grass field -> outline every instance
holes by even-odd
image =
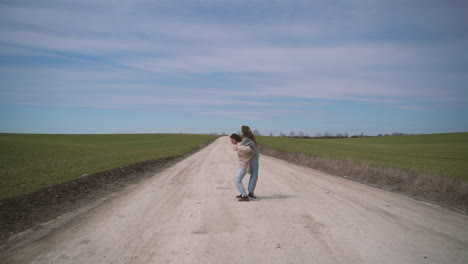
[[[425,173],[465,179],[468,180],[468,133],[449,133],[445,134],[415,135],[359,138],[339,139],[300,139],[280,137],[267,137],[265,136],[257,138],[259,143],[269,147],[284,151],[298,153],[335,159],[348,159],[362,161],[366,161],[373,165],[389,167],[405,170],[413,170]]]
[[[0,199],[27,193],[43,187],[75,179],[85,174],[90,174],[146,160],[169,156],[179,155],[189,152],[201,144],[215,138],[217,136],[203,135],[171,134],[139,134],[131,135],[127,134],[105,135],[50,135],[28,134],[0,134]]]

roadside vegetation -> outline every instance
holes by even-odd
[[[35,134],[0,134],[0,200],[6,198],[28,193],[41,188],[68,181],[99,172],[132,164],[143,161],[185,154],[195,149],[200,145],[208,142],[218,137],[213,135],[165,134],[135,134],[91,135],[57,135]]]
[[[286,152],[298,153],[313,156],[344,160],[364,161],[372,165],[384,166],[398,169],[416,171],[434,175],[464,179],[468,180],[468,133],[449,133],[446,134],[410,135],[399,136],[352,138],[340,139],[300,139],[284,137],[267,137],[263,136],[259,137],[259,141],[262,145]]]
[[[451,133],[449,134],[412,135],[384,137],[374,137],[335,139],[302,139],[283,137],[271,137],[259,136],[258,140],[262,153],[268,155],[313,168],[335,175],[361,182],[392,191],[403,193],[413,197],[446,205],[468,212],[468,133]]]

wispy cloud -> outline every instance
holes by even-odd
[[[465,17],[467,6],[463,1],[415,1],[379,2],[358,0],[336,3],[325,1],[174,1],[61,1],[3,1],[0,5],[0,56],[5,59],[0,62],[0,76],[4,81],[0,88],[0,102],[110,108],[155,109],[178,111],[197,109],[199,115],[237,117],[246,113],[230,107],[255,107],[257,115],[250,118],[299,114],[308,111],[306,107],[291,109],[291,105],[300,106],[299,99],[321,100],[325,103],[334,100],[374,103],[405,110],[420,110],[442,105],[466,105],[468,81],[466,73],[468,58],[465,48],[468,43],[468,28]]]

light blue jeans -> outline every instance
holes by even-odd
[[[248,195],[243,185],[242,181],[244,177],[246,174],[246,170],[242,169],[239,169],[236,177],[235,180],[236,187],[237,187],[239,191],[243,196],[247,196]]]
[[[250,169],[251,175],[249,181],[248,187],[248,191],[253,193],[255,189],[257,182],[258,178],[259,166],[259,157],[255,157],[250,160]]]

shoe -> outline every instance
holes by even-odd
[[[258,200],[258,198],[253,192],[249,192],[248,197],[254,200]]]
[[[239,199],[240,198],[242,198],[242,194],[240,194],[235,197]]]
[[[237,200],[240,202],[246,202],[250,201],[249,197],[248,196],[244,196],[239,199]]]

